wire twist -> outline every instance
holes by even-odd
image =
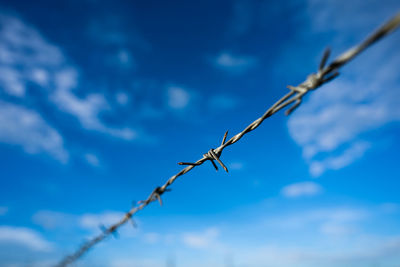
[[[337,77],[340,73],[337,71],[330,73],[324,72],[326,63],[329,57],[331,49],[327,48],[324,53],[319,66],[318,72],[310,74],[307,78],[303,83],[297,86],[292,86],[288,85],[287,88],[294,92],[295,94],[292,99],[286,100],[289,101],[294,100],[293,106],[288,109],[285,113],[287,115],[291,114],[295,109],[297,109],[302,102],[302,97],[310,91],[315,89],[321,86],[321,85],[330,81]]]
[[[227,168],[220,159],[220,158],[222,151],[216,151],[216,150],[212,148],[207,153],[203,154],[204,159],[209,160],[217,171],[218,171],[218,167],[214,161],[215,160],[219,163],[226,172],[228,172],[228,170]],[[202,164],[204,162],[197,162],[193,163],[187,162],[180,162],[177,164],[182,165],[186,165],[197,166]],[[226,131],[222,140],[221,145],[222,146],[224,145],[227,137],[228,131]]]

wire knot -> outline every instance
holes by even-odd
[[[221,152],[217,153],[216,153],[214,149],[210,149],[207,153],[203,154],[204,157],[208,159],[206,160],[210,160],[216,170],[217,171],[218,171],[218,167],[214,161],[215,160],[219,163],[226,172],[228,172],[228,170],[226,166],[224,164],[220,159]]]
[[[161,196],[163,193],[171,191],[171,189],[160,187],[156,187],[146,200],[139,201],[138,204],[142,204],[143,203],[147,205],[148,204],[153,201],[158,200],[161,206],[162,206],[163,202],[162,201]]]
[[[210,160],[216,170],[217,171],[218,171],[218,167],[214,161],[215,160],[219,163],[226,172],[228,172],[228,170],[227,168],[220,159],[220,158],[222,151],[216,152],[216,150],[212,148],[207,153],[203,154],[203,156],[206,160]],[[177,164],[182,165],[186,165],[197,166],[202,164],[202,161],[199,161],[194,163],[186,162],[180,162]],[[221,145],[222,146],[224,145],[227,137],[228,131],[226,131],[223,138]]]
[[[107,228],[103,225],[99,225],[100,230],[102,231],[104,235],[108,235],[111,234],[115,237],[113,238],[118,238],[119,236],[118,232],[117,231],[117,226],[114,225],[108,228]]]
[[[326,63],[330,54],[330,50],[328,47],[324,52],[324,53],[319,66],[318,72],[310,74],[304,82],[297,86],[288,86],[286,87],[297,94],[294,97],[287,101],[295,101],[294,105],[288,109],[285,113],[287,115],[291,114],[302,102],[302,98],[308,91],[313,90],[319,87],[323,84],[330,81],[335,78],[340,74],[334,69],[325,68]],[[334,74],[330,74],[333,70]]]

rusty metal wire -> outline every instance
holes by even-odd
[[[400,26],[400,13],[397,13],[394,17],[379,28],[358,45],[348,50],[342,54],[327,66],[326,65],[331,50],[326,49],[321,60],[318,71],[309,75],[305,81],[296,86],[287,86],[290,91],[269,108],[262,116],[250,124],[241,132],[232,137],[226,142],[228,132],[226,132],[220,146],[205,153],[202,158],[193,163],[185,162],[179,162],[178,164],[187,166],[176,174],[168,179],[164,185],[156,187],[146,199],[138,202],[138,206],[132,207],[121,220],[107,228],[104,228],[102,233],[81,245],[76,252],[66,257],[55,266],[62,267],[67,266],[80,258],[86,253],[95,245],[103,240],[110,235],[115,235],[119,228],[130,220],[135,226],[132,216],[147,206],[152,202],[158,200],[161,206],[163,202],[161,196],[166,192],[170,191],[169,186],[174,183],[177,178],[185,174],[194,168],[209,160],[217,171],[218,168],[215,162],[216,160],[226,172],[228,172],[227,168],[220,159],[222,153],[225,148],[237,142],[246,134],[254,130],[266,119],[287,106],[292,105],[284,114],[288,115],[293,112],[302,102],[303,97],[309,92],[334,79],[339,75],[338,69],[343,66],[368,47],[393,31]]]

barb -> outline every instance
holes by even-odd
[[[129,221],[132,221],[132,216],[152,202],[158,200],[161,206],[162,204],[161,195],[171,189],[167,188],[179,177],[185,174],[197,166],[201,165],[206,161],[210,160],[217,171],[218,169],[215,160],[228,172],[228,170],[220,159],[223,150],[227,147],[237,142],[246,134],[254,130],[266,119],[287,106],[292,105],[286,112],[287,116],[300,106],[303,97],[309,92],[315,89],[337,77],[339,68],[343,66],[368,47],[393,31],[400,26],[400,12],[390,20],[374,32],[364,41],[342,54],[327,66],[326,65],[330,53],[329,49],[325,50],[318,69],[317,73],[310,74],[304,82],[296,86],[288,86],[290,92],[285,95],[274,104],[259,118],[249,125],[241,132],[226,141],[227,131],[221,144],[217,149],[211,149],[200,159],[193,163],[180,162],[179,165],[189,165],[173,176],[168,179],[164,185],[160,187],[156,187],[146,200],[138,202],[140,205],[131,208],[120,221],[105,229],[102,233],[80,246],[76,252],[66,257],[56,266],[63,267],[69,265],[77,260],[90,250],[93,246],[102,241],[111,234],[116,233],[117,229]]]
[[[228,172],[228,170],[227,168],[220,159],[220,158],[222,151],[218,152],[217,153],[214,149],[210,149],[207,153],[203,154],[203,157],[207,159],[205,160],[210,160],[216,171],[218,171],[218,167],[214,161],[215,160],[221,165],[226,172]],[[182,165],[186,165],[197,166],[203,164],[198,162],[193,163],[187,162],[180,162],[177,164]],[[228,132],[227,130],[226,133],[225,132],[221,145],[222,147],[225,143]]]

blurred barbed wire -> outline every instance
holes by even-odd
[[[158,201],[162,206],[162,195],[172,189],[168,188],[174,183],[177,178],[185,174],[197,166],[198,166],[209,160],[217,171],[218,167],[215,161],[227,172],[229,171],[220,158],[222,153],[225,148],[237,142],[246,134],[256,129],[266,119],[282,109],[292,104],[285,113],[287,116],[300,106],[303,98],[309,91],[314,90],[337,77],[339,74],[338,70],[352,59],[371,45],[392,32],[400,25],[400,12],[388,21],[369,36],[362,42],[346,51],[326,66],[330,53],[330,49],[326,49],[322,58],[317,72],[309,75],[305,81],[296,86],[287,86],[290,91],[269,108],[262,116],[250,124],[241,132],[232,137],[226,142],[228,132],[226,132],[219,147],[210,149],[207,153],[203,154],[203,157],[195,162],[179,162],[178,164],[187,166],[176,174],[169,178],[164,185],[156,187],[146,199],[138,202],[138,205],[131,208],[124,216],[121,220],[112,225],[107,228],[103,228],[102,233],[86,242],[82,245],[72,254],[67,256],[55,266],[60,267],[64,267],[78,260],[94,246],[102,241],[110,235],[116,235],[119,228],[123,225],[130,221],[135,226],[132,216],[147,206],[154,201]]]

